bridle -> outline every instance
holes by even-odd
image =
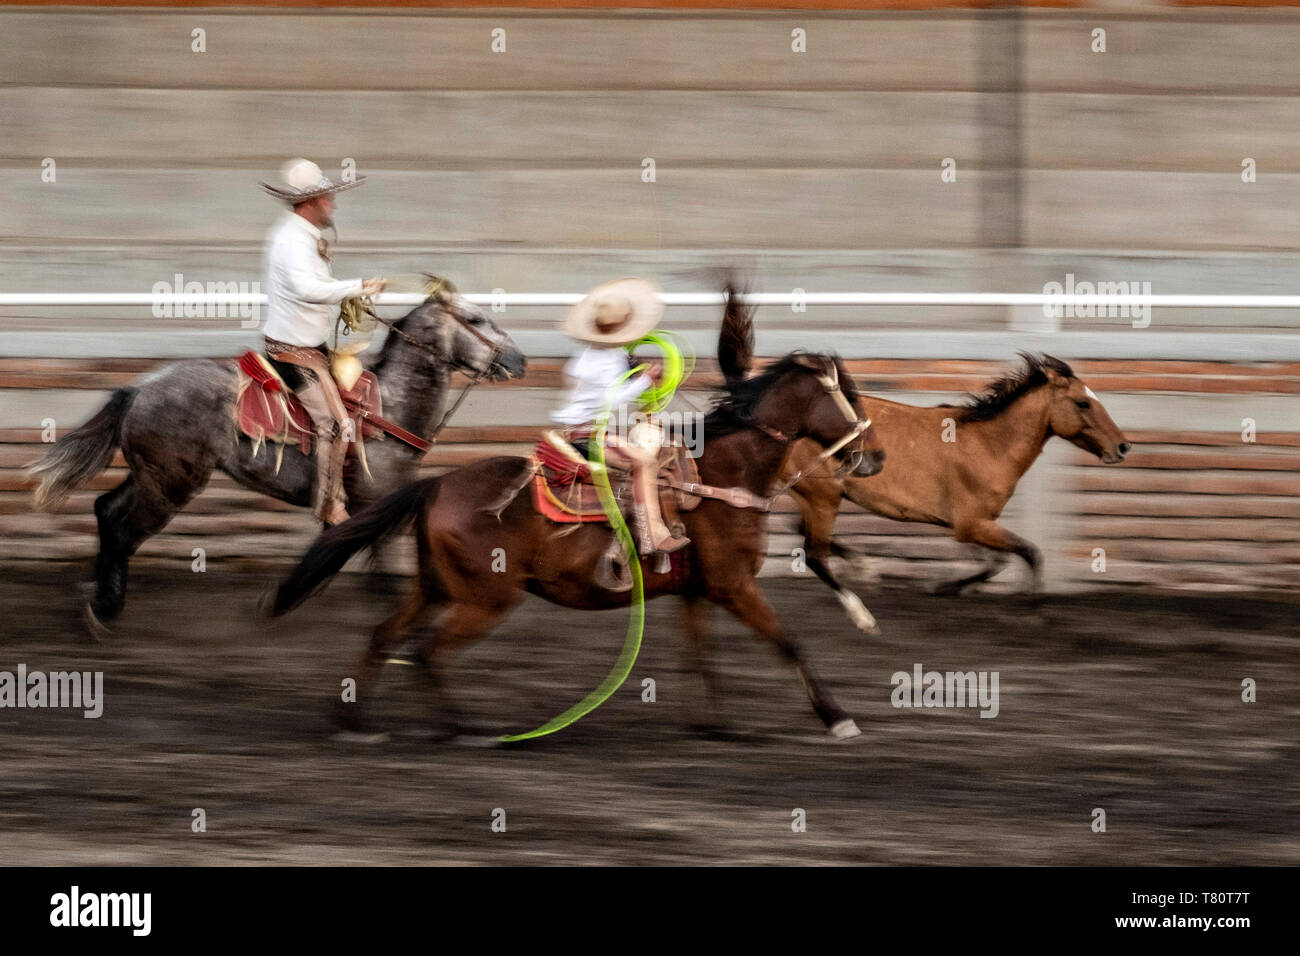
[[[839,451],[862,435],[872,425],[871,418],[860,418],[844,394],[839,382],[837,363],[823,355],[811,356],[798,356],[796,362],[817,372],[817,379],[852,426],[846,434],[822,451],[810,464],[779,484],[768,496],[774,498],[795,485],[835,456]],[[863,453],[860,448],[853,451],[848,460],[842,460],[831,476],[838,478],[857,468],[861,462]],[[791,436],[763,424],[750,420],[752,424],[776,440],[788,445],[794,442],[798,436]]]
[[[802,469],[764,496],[740,487],[719,487],[693,482],[682,482],[672,479],[667,480],[669,487],[688,494],[721,500],[735,508],[750,508],[765,512],[770,511],[774,499],[797,483],[865,432],[871,425],[870,419],[860,419],[840,388],[836,363],[825,356],[800,356],[796,361],[818,373],[817,378],[826,392],[832,395],[838,407],[852,426],[846,434],[821,452],[807,468]],[[790,435],[744,415],[741,420],[747,425],[758,429],[785,446],[792,444],[799,436]],[[833,473],[837,477],[858,466],[863,452],[859,449]]]
[[[454,304],[455,289],[446,278],[425,273],[423,290],[426,295],[425,304],[436,299],[445,314],[491,350],[491,355],[482,368],[476,369],[454,403],[444,414],[427,440],[433,442],[476,385],[496,367],[504,348],[500,342],[494,341],[476,329]],[[343,301],[339,319],[346,331],[363,327],[367,318],[385,326],[415,349],[442,363],[444,356],[435,349],[413,338],[394,323],[377,314],[372,297],[354,297]]]

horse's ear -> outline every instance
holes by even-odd
[[[1059,367],[1064,364],[1050,355],[1033,356],[1025,352],[1019,353],[1032,367],[1036,366],[1040,370],[1048,384],[1058,387],[1067,386],[1070,377],[1062,373]]]
[[[458,292],[451,280],[445,277],[438,276],[431,273],[421,273],[425,280],[423,290],[426,297],[426,301],[435,300],[444,305],[454,301],[458,296]]]
[[[831,377],[838,378],[832,359],[822,354],[802,354],[795,357],[795,363],[811,370],[821,378]]]

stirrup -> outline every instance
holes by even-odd
[[[598,560],[595,577],[597,585],[610,591],[621,592],[631,590],[633,582],[631,573],[621,543],[616,536]]]
[[[329,511],[327,515],[318,516],[326,528],[330,528],[349,520],[351,516],[346,509],[346,507],[339,502],[335,502]]]
[[[690,538],[683,535],[671,535],[665,538],[656,544],[655,549],[658,552],[667,555],[680,550],[690,544]]]

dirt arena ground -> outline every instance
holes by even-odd
[[[484,749],[428,740],[430,694],[413,667],[387,669],[381,718],[394,737],[375,747],[336,742],[324,717],[368,631],[395,599],[366,593],[364,577],[348,575],[294,615],[267,627],[252,616],[265,576],[155,568],[136,572],[128,611],[111,643],[88,644],[78,621],[80,567],[0,571],[0,670],[103,670],[106,708],[98,721],[56,710],[0,710],[0,864],[711,864],[1300,864],[1297,605],[1234,598],[1160,597],[1135,593],[1049,599],[1039,620],[1004,595],[936,598],[902,588],[866,593],[885,636],[860,637],[828,591],[812,580],[766,581],[764,587],[820,674],[864,730],[859,739],[837,743],[821,730],[792,674],[738,625],[715,610],[716,655],[735,739],[706,738],[688,729],[700,685],[678,665],[675,598],[650,604],[644,648],[630,680],[610,702],[574,727],[523,747]],[[619,653],[625,617],[562,610],[530,598],[495,636],[463,654],[450,682],[463,708],[496,733],[534,728],[594,688]],[[889,676],[917,663],[927,670],[998,670],[1001,713],[983,720],[974,709],[894,709]],[[1258,681],[1258,703],[1241,702],[1241,681]],[[190,832],[195,807],[206,812],[206,833]],[[506,833],[490,829],[494,808],[506,810]],[[656,702],[641,701],[645,677],[656,681]],[[1106,833],[1089,827],[1097,807],[1106,810]],[[806,811],[807,832],[792,832],[794,809]]]

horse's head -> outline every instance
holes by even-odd
[[[1047,380],[1045,388],[1048,395],[1048,425],[1050,432],[1095,455],[1107,464],[1123,461],[1131,446],[1109,414],[1096,394],[1063,363],[1045,356],[1041,367]]]
[[[489,380],[498,381],[524,376],[526,368],[526,357],[507,333],[489,318],[486,312],[458,294],[447,307],[455,321],[450,353],[457,367],[466,372],[475,373],[485,369]]]
[[[804,437],[811,439],[824,447],[823,457],[838,461],[842,469],[859,476],[872,476],[882,469],[886,455],[868,418],[860,414],[857,390],[837,358],[831,355],[795,352],[767,366],[759,375],[727,382],[724,393],[705,422],[714,436],[725,435],[741,429],[755,428],[786,445]]]
[[[523,376],[526,368],[526,358],[509,335],[490,319],[484,311],[457,293],[445,290],[438,292],[397,324],[410,339],[440,356],[451,367],[470,375],[481,375],[490,382]]]
[[[713,423],[714,435],[754,427],[785,445],[806,437],[824,446],[823,458],[837,460],[841,469],[863,477],[878,473],[884,465],[885,453],[868,419],[858,413],[856,389],[837,358],[829,355],[795,352],[767,366],[759,375],[727,383],[725,394],[705,424]]]
[[[856,388],[837,357],[832,355],[797,353],[787,359],[790,363],[789,382],[791,406],[804,409],[794,437],[811,438],[830,452],[830,457],[840,462],[842,471],[858,476],[873,476],[883,468],[885,453],[868,417],[861,413]]]

